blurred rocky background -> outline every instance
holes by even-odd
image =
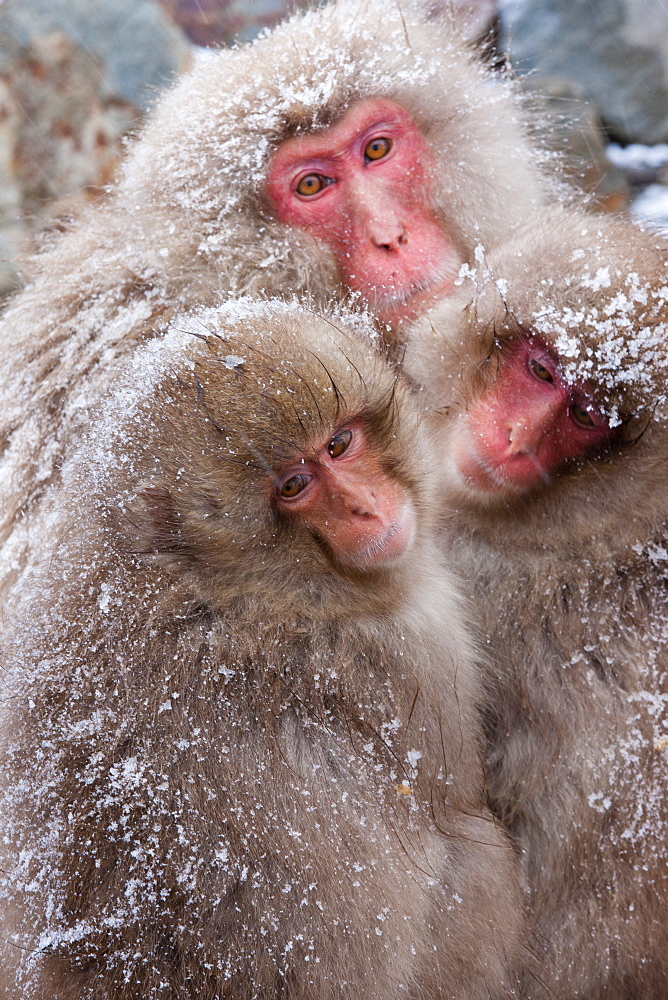
[[[247,40],[295,10],[307,6],[309,0],[0,0],[0,295],[16,285],[16,260],[38,230],[58,225],[82,199],[95,198],[112,177],[123,151],[124,137],[138,125],[158,90],[191,65],[200,46],[220,46]],[[668,5],[658,0],[423,0],[431,7],[452,10],[471,42],[482,42],[492,62],[509,65],[549,121],[550,142],[564,154],[570,175],[591,197],[594,207],[615,212],[630,205],[634,214],[668,226]]]
[[[601,207],[616,211],[631,200],[633,214],[668,226],[668,27],[668,5],[660,0],[498,0],[497,23],[497,51],[507,59],[527,90],[539,96],[552,119],[555,144],[566,151],[572,173],[579,177]]]
[[[74,208],[74,200],[94,196],[109,181],[122,154],[124,136],[137,125],[157,90],[192,63],[192,45],[163,9],[151,0],[0,0],[0,295],[16,284],[16,259],[33,233]]]

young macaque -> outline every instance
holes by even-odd
[[[461,262],[469,260],[478,239],[488,243],[524,221],[548,195],[538,152],[526,138],[525,115],[508,85],[482,66],[457,33],[449,13],[427,16],[427,5],[376,0],[340,0],[290,20],[253,44],[209,55],[161,98],[109,193],[34,258],[28,268],[29,286],[7,307],[0,325],[0,363],[5,389],[0,407],[0,593],[30,559],[31,513],[54,481],[72,442],[85,432],[88,416],[119,360],[181,311],[225,301],[230,294],[310,294],[319,300],[356,295],[385,322],[398,323],[419,313],[434,296],[447,294]]]
[[[522,995],[537,999],[664,1000],[668,978],[668,551],[666,543],[668,507],[668,246],[658,237],[628,223],[554,212],[539,217],[465,278],[458,298],[439,306],[411,332],[405,366],[423,389],[443,456],[442,502],[448,513],[444,547],[471,587],[494,669],[494,712],[490,717],[489,787],[493,809],[517,842],[527,873],[535,960],[525,971]]]
[[[434,539],[433,465],[409,391],[370,345],[368,323],[349,325],[287,304],[241,301],[195,314],[137,351],[118,375],[87,441],[69,452],[58,499],[42,506],[37,532],[43,560],[23,580],[4,616],[0,795],[2,938],[0,994],[8,1000],[210,1000],[270,997],[373,1000],[410,997],[484,1000],[511,995],[522,929],[520,881],[514,851],[485,807],[478,670],[457,588]]]

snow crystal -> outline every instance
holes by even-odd
[[[234,355],[228,355],[222,360],[228,370],[232,370],[240,367],[244,364],[245,358]]]

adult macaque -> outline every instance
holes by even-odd
[[[434,294],[446,294],[461,261],[467,261],[479,239],[486,243],[522,222],[545,195],[535,152],[524,136],[522,111],[504,83],[482,68],[458,36],[447,15],[430,20],[410,3],[383,3],[378,0],[342,0],[288,22],[254,44],[209,56],[162,98],[105,202],[91,209],[32,262],[28,287],[9,306],[0,325],[0,366],[5,387],[0,414],[0,437],[4,446],[0,467],[0,579],[17,574],[29,558],[31,510],[53,481],[72,440],[76,440],[117,359],[183,309],[219,302],[236,293],[310,294],[319,299],[356,292],[386,321],[397,322],[418,312]],[[306,155],[308,174],[293,177],[294,156]]]
[[[154,1000],[243,998],[489,998],[509,995],[517,952],[521,908],[514,852],[484,807],[478,677],[457,591],[434,542],[433,468],[407,388],[351,329],[287,305],[241,302],[197,315],[134,354],[104,405],[94,435],[68,455],[57,504],[44,504],[38,540],[43,563],[27,575],[5,614],[1,770],[3,956],[0,989],[5,1000]]]
[[[447,547],[464,578],[470,579],[482,627],[496,668],[496,710],[490,724],[489,784],[493,807],[516,840],[527,867],[536,962],[526,970],[522,994],[532,998],[664,999],[668,980],[668,558],[666,551],[668,436],[668,247],[656,235],[639,231],[630,224],[553,212],[536,220],[467,277],[457,299],[438,307],[412,331],[405,367],[423,386],[443,452],[443,501],[448,511]]]

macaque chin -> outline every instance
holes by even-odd
[[[399,558],[410,547],[415,531],[415,513],[408,495],[395,478],[388,475],[367,442],[362,422],[355,421],[337,430],[333,436],[313,451],[299,456],[277,477],[275,485],[275,502],[277,509],[294,519],[301,520],[321,540],[341,564],[359,569],[367,569],[388,564]]]
[[[267,188],[270,201],[281,222],[307,230],[332,248],[347,286],[367,301],[381,321],[394,325],[416,317],[431,301],[450,294],[461,262],[457,249],[432,210],[429,198],[436,161],[408,113],[392,100],[376,99],[355,104],[331,127],[320,133],[287,139],[275,154],[269,166]]]
[[[553,474],[570,460],[581,459],[610,439],[614,432],[584,386],[567,382],[561,370],[557,352],[539,337],[529,336],[515,342],[502,361],[495,381],[462,416],[456,428],[449,458],[463,483],[472,491],[490,495],[521,492],[549,483]]]

